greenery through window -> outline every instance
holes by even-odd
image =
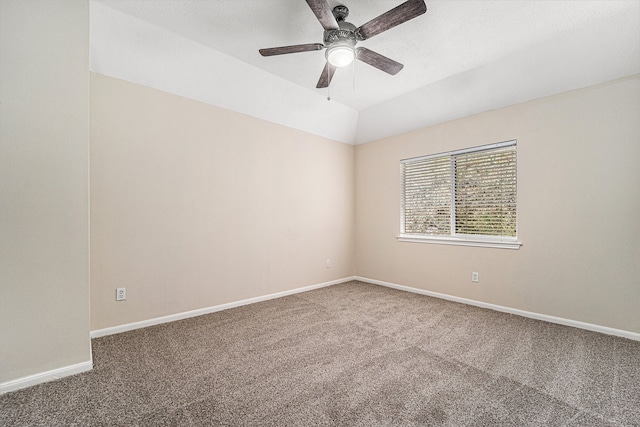
[[[516,141],[509,142],[404,160],[401,161],[402,173],[402,208],[401,235],[447,236],[464,238],[469,237],[503,237],[516,239],[516,222],[517,168]]]

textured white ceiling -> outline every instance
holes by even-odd
[[[304,0],[91,0],[92,70],[190,97],[345,142],[363,142],[442,121],[640,72],[640,1],[532,1],[427,1],[427,13],[359,44],[405,64],[404,69],[394,77],[361,63],[337,71],[330,87],[331,102],[326,102],[327,90],[314,88],[325,62],[324,51],[265,57],[258,55],[258,49],[294,44],[322,42],[322,28]],[[347,20],[358,26],[403,2],[399,0],[328,0],[329,5],[346,4],[351,11]],[[452,97],[466,96],[465,103],[452,103]]]

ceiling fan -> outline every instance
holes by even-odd
[[[350,64],[355,58],[391,75],[395,75],[403,68],[402,64],[364,47],[355,47],[359,41],[363,41],[416,17],[426,12],[427,8],[424,0],[409,0],[358,27],[346,21],[349,11],[346,6],[340,5],[331,9],[325,0],[305,0],[324,29],[323,43],[311,43],[262,49],[258,50],[262,56],[269,56],[327,49],[326,54],[327,61],[317,84],[316,88],[324,88],[328,87],[337,67],[343,67]]]

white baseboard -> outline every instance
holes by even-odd
[[[353,280],[357,280],[373,284],[475,306],[572,327],[630,339],[640,342],[640,333],[628,331],[567,319],[522,310],[440,293],[430,291],[359,276],[352,276],[318,284],[219,305],[127,324],[91,331],[91,338],[99,337],[202,315],[250,304],[304,292]],[[93,365],[92,358],[88,361],[36,374],[2,383],[0,383],[0,395],[23,388],[92,370]]]
[[[623,330],[562,318],[512,308],[450,295],[425,290],[363,277],[359,276],[355,276],[355,280],[420,294],[461,303],[526,317],[549,322],[615,336],[626,338],[640,342],[640,333]]]
[[[13,391],[46,382],[73,375],[91,370],[93,366],[92,360],[84,362],[32,375],[2,383],[0,383],[0,395]]]
[[[327,282],[261,296],[242,300],[185,312],[178,313],[146,320],[91,331],[91,338],[95,338],[124,332],[155,325],[198,316],[250,304],[291,295],[325,287],[356,279],[352,276]]]

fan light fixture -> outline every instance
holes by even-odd
[[[342,45],[329,48],[327,55],[327,59],[330,64],[336,67],[344,67],[352,63],[355,57],[355,53],[353,47]]]

